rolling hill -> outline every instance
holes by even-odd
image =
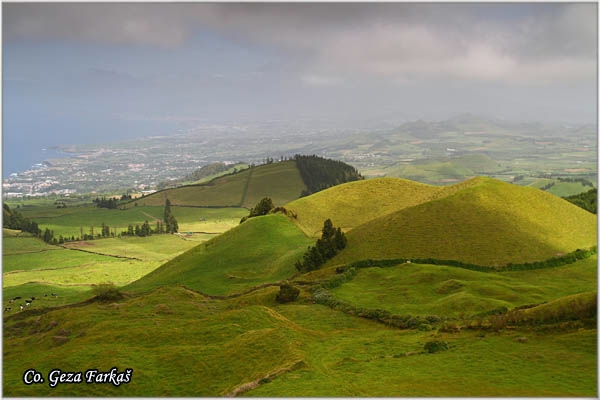
[[[430,200],[441,188],[398,178],[378,178],[351,182],[336,186],[309,196],[298,199],[286,205],[286,208],[297,212],[297,223],[306,234],[312,236],[318,236],[325,220],[330,217],[335,226],[341,227],[344,231],[348,231],[364,223],[383,215]]]
[[[262,198],[266,196],[271,197],[276,204],[284,204],[299,197],[302,191],[306,189],[299,172],[294,161],[284,161],[279,163],[267,164],[251,168],[229,175],[219,177],[207,183],[196,185],[181,186],[177,188],[163,190],[143,198],[134,201],[139,205],[164,205],[166,199],[168,198],[173,206],[187,206],[220,207],[230,206],[237,207],[252,207]],[[133,206],[134,202],[129,205]]]
[[[542,260],[596,244],[596,219],[594,215],[550,194],[535,189],[513,185],[489,178],[475,178],[460,184],[448,187],[437,193],[438,199],[380,217],[355,228],[347,233],[348,245],[328,265],[344,263],[370,258],[432,258],[446,260],[453,260],[482,265],[504,265],[508,263],[526,262]]]
[[[129,203],[128,207],[140,205],[151,206],[164,205],[167,198],[171,201],[172,206],[224,207],[242,207],[249,208],[255,206],[263,197],[270,197],[276,205],[282,205],[300,197],[346,182],[363,179],[355,168],[342,162],[314,156],[304,156],[298,155],[292,160],[275,162],[271,159],[268,163],[226,175],[220,176],[206,183],[183,186],[159,191],[141,199],[137,199]]]
[[[124,289],[134,291],[147,290],[170,284],[181,284],[187,287],[211,295],[219,295],[240,292],[251,287],[288,278],[295,273],[294,263],[300,258],[308,245],[312,243],[288,218],[279,213],[253,218],[215,238],[193,248],[168,262],[144,277],[128,286]]]

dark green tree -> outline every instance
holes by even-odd
[[[276,300],[281,303],[293,302],[298,298],[300,291],[299,289],[288,283],[283,283],[285,284],[280,285],[280,291],[276,296]]]

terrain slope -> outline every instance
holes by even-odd
[[[253,218],[221,235],[195,247],[168,262],[139,280],[126,287],[125,290],[146,290],[169,284],[182,284],[189,288],[211,295],[221,295],[243,291],[254,286],[270,282],[275,282],[292,276],[295,271],[294,264],[302,255],[308,245],[312,243],[293,222],[280,213]]]
[[[302,191],[306,189],[294,160],[281,162],[254,167],[229,175],[219,177],[207,183],[196,185],[191,185],[170,189],[163,190],[143,198],[136,200],[130,204],[162,206],[168,198],[173,206],[223,207],[227,206],[244,207],[253,207],[262,197],[269,197],[278,205],[284,204],[299,197]]]
[[[474,264],[492,266],[543,260],[596,244],[596,216],[575,206],[560,198],[536,189],[513,185],[489,178],[480,177],[448,187],[434,195],[437,199],[391,213],[369,221],[347,232],[348,246],[329,264],[344,263],[370,258],[429,258],[460,261]]]

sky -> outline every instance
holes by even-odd
[[[418,119],[439,120],[465,112],[509,120],[596,123],[597,106],[597,3],[164,3],[3,3],[3,142],[6,170],[17,168],[19,151],[66,143],[90,143],[169,133],[199,124],[280,119],[327,119],[350,125],[357,119]]]

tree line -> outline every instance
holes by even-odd
[[[571,196],[564,197],[564,199],[594,214],[597,214],[597,189],[595,188],[586,192]]]
[[[355,168],[341,161],[327,159],[313,155],[309,156],[301,155],[295,155],[294,159],[303,181],[307,188],[301,194],[301,196],[306,196],[320,191],[339,184],[364,179]]]
[[[174,233],[178,232],[178,223],[171,211],[171,205],[168,198],[165,203],[164,216],[164,221],[157,220],[154,228],[152,228],[147,220],[142,224],[129,224],[127,229],[117,233],[117,228],[112,228],[103,221],[96,231],[94,225],[90,225],[89,232],[84,232],[83,227],[80,227],[80,235],[76,237],[75,235],[67,236],[60,235],[55,237],[54,231],[47,228],[42,231],[36,222],[24,217],[21,213],[11,209],[6,203],[3,203],[3,227],[9,229],[19,230],[30,233],[50,244],[63,244],[67,242],[85,240],[90,240],[114,237],[131,236],[145,237],[154,234]]]
[[[335,228],[331,220],[327,219],[324,223],[321,238],[317,240],[315,246],[309,246],[306,253],[303,256],[302,261],[298,260],[295,265],[296,269],[301,272],[306,272],[318,269],[328,260],[332,258],[341,250],[346,247],[347,240],[344,234],[339,227]]]

